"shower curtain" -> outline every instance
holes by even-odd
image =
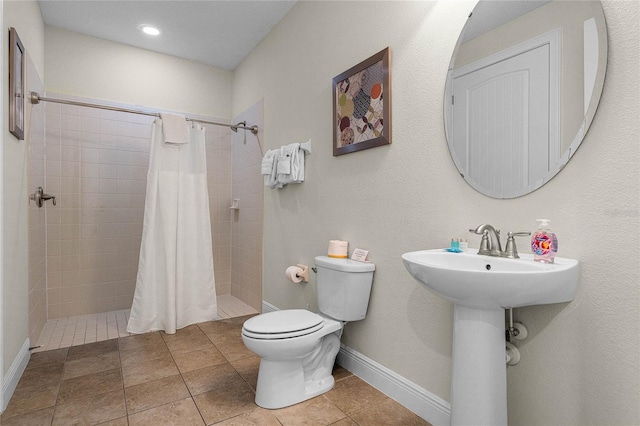
[[[215,320],[217,313],[206,168],[204,127],[194,122],[189,127],[189,140],[187,144],[164,144],[162,132],[162,122],[159,118],[153,125],[141,247],[135,292],[127,329],[131,334],[162,330],[169,334],[192,323]]]

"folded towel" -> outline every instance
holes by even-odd
[[[295,183],[300,183],[304,181],[305,177],[305,159],[306,155],[311,153],[311,141],[310,139],[306,142],[300,144],[300,148],[298,152],[298,164],[297,173],[295,177]]]
[[[295,181],[297,174],[298,153],[300,144],[298,142],[281,147],[277,164],[277,178],[279,183],[283,186]]]
[[[292,156],[294,155],[293,151],[289,152],[288,150],[282,155],[278,156],[277,167],[277,171],[278,175],[287,175],[291,174],[291,170]]]
[[[278,183],[277,178],[277,171],[276,160],[280,150],[268,150],[265,154],[261,163],[261,173],[264,177],[264,185],[272,188],[277,187]]]
[[[187,144],[189,139],[188,132],[188,126],[185,117],[182,115],[165,113],[161,113],[164,142],[172,144]]]
[[[261,163],[261,175],[267,175],[271,174],[273,168],[274,160],[274,159],[276,152],[275,150],[268,150],[264,155],[264,156]]]
[[[290,183],[300,183],[304,181],[305,157],[305,153],[311,153],[311,141],[309,140],[304,143],[294,143],[281,147],[277,163],[277,180],[281,188]]]

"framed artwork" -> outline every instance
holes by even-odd
[[[24,73],[25,51],[24,47],[15,29],[11,26],[9,36],[9,127],[9,131],[13,134],[20,140],[24,140]]]
[[[391,88],[390,49],[386,48],[348,70],[333,78],[333,155],[336,156],[384,145],[391,144]]]

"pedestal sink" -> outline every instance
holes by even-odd
[[[520,260],[480,255],[472,249],[462,253],[451,253],[440,249],[410,252],[402,255],[405,267],[415,279],[454,303],[453,354],[451,401],[451,425],[507,425],[505,342],[505,320],[504,309],[535,305],[568,302],[574,297],[579,275],[579,264],[577,260],[556,257],[554,264],[544,264],[533,261],[532,255],[521,254]]]

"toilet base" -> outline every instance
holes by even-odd
[[[333,333],[324,337],[321,344],[308,356],[301,359],[273,361],[265,358],[261,358],[258,377],[255,402],[258,406],[269,409],[276,409],[286,407],[309,399],[324,393],[332,389],[335,382],[331,372],[340,347],[339,338]]]
[[[310,381],[305,383],[303,373],[301,360],[285,362],[281,361],[274,362],[269,360],[261,359],[255,401],[258,406],[269,409],[276,409],[290,406],[314,397],[326,392],[332,389],[334,385],[334,379],[332,375],[319,380]]]

